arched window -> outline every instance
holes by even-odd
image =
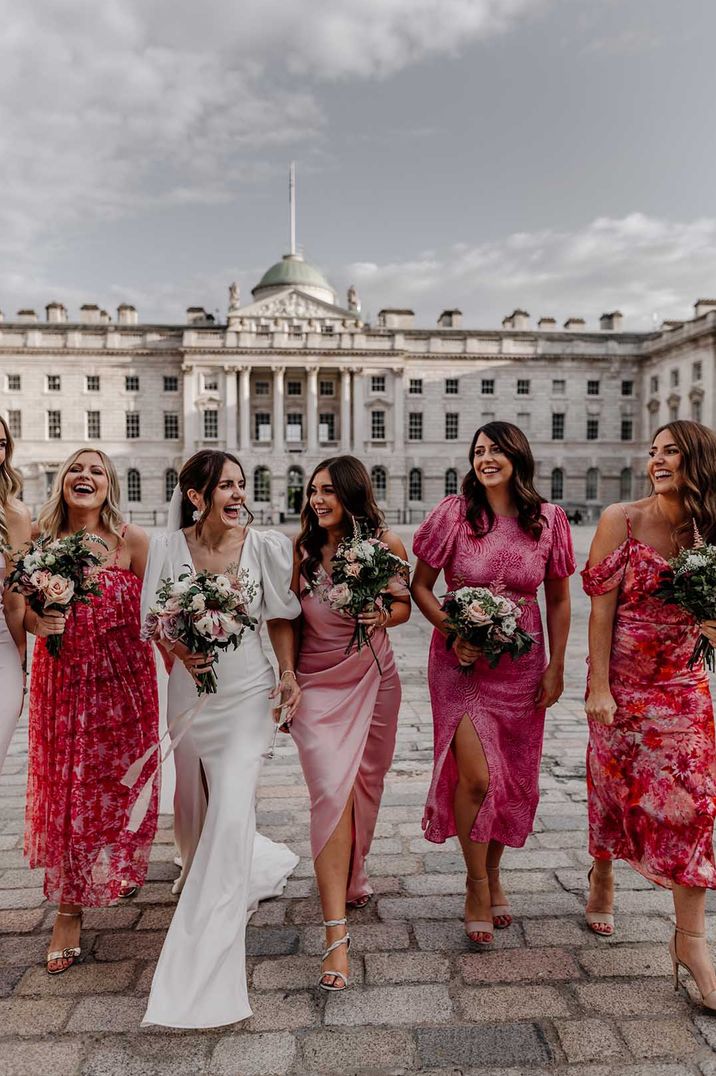
[[[411,501],[421,501],[423,498],[423,478],[422,471],[418,468],[414,468],[409,471],[408,492],[408,499]]]
[[[371,471],[371,480],[376,499],[380,501],[386,499],[387,493],[387,474],[386,469],[382,466],[374,466]]]
[[[178,482],[178,475],[176,469],[170,468],[165,471],[164,478],[164,491],[165,501],[167,502],[171,501],[174,490]]]
[[[141,492],[141,476],[139,470],[132,468],[127,471],[127,496],[128,502],[135,503],[141,502],[142,497]]]
[[[458,476],[456,468],[448,468],[445,473],[445,484],[444,488],[445,496],[455,495],[458,491]]]
[[[556,468],[552,470],[551,479],[551,501],[559,501],[563,499],[564,495],[564,471],[560,468]]]
[[[289,468],[287,476],[287,507],[289,514],[296,515],[300,515],[303,502],[304,486],[304,471],[298,466],[294,465]]]
[[[631,468],[627,467],[620,472],[620,488],[619,497],[621,501],[629,501],[633,495],[633,473]]]
[[[266,503],[271,501],[271,475],[268,467],[257,467],[254,472],[253,481],[253,501],[259,503]]]
[[[599,472],[597,468],[589,468],[586,473],[585,482],[585,498],[589,501],[597,500],[599,495],[598,491],[599,487]]]

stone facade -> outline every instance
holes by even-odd
[[[651,332],[625,332],[619,313],[603,315],[593,331],[579,318],[570,318],[561,329],[548,317],[532,325],[528,313],[517,309],[498,330],[468,329],[457,310],[443,311],[435,328],[415,327],[412,310],[382,309],[372,325],[362,321],[355,288],[341,307],[327,281],[293,254],[268,270],[244,306],[232,285],[226,322],[219,324],[200,307],[189,308],[185,325],[141,324],[133,306],[121,305],[114,320],[96,306],[84,306],[73,323],[60,303],[49,304],[43,321],[31,310],[0,322],[0,411],[10,422],[18,443],[16,459],[25,480],[25,500],[35,509],[43,502],[54,471],[69,452],[86,444],[98,444],[117,462],[126,510],[138,522],[162,523],[177,468],[196,448],[215,445],[238,453],[247,472],[251,502],[259,518],[269,522],[296,514],[307,475],[322,458],[346,451],[360,456],[372,471],[378,496],[390,521],[414,522],[456,485],[467,467],[466,450],[475,428],[493,417],[517,422],[530,438],[537,462],[540,491],[586,517],[595,517],[605,504],[641,493],[647,442],[656,425],[674,417],[697,418],[713,427],[716,347],[716,301],[699,300],[692,321],[668,322]]]

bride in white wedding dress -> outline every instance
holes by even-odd
[[[219,573],[238,563],[256,589],[248,611],[260,620],[255,631],[247,630],[238,649],[220,651],[216,669],[218,693],[198,696],[193,677],[205,669],[205,657],[189,653],[180,642],[171,649],[172,666],[168,684],[167,721],[176,749],[175,832],[183,863],[179,900],[157,966],[143,1023],[185,1028],[215,1027],[239,1021],[251,1015],[245,976],[245,933],[247,920],[260,900],[279,894],[299,859],[290,849],[255,833],[255,793],[261,765],[273,732],[272,709],[283,705],[285,718],[291,717],[301,695],[293,671],[293,632],[290,621],[300,614],[300,605],[290,589],[293,554],[289,538],[277,532],[258,532],[239,523],[246,495],[244,472],[231,454],[206,449],[193,456],[183,467],[173,501],[167,534],[153,540],[144,584],[143,612],[151,606],[160,578],[175,577],[188,567]],[[281,671],[278,686],[258,635],[264,621]]]

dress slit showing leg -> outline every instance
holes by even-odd
[[[477,843],[487,843],[474,836],[479,817],[483,812],[492,790],[492,772],[482,738],[477,730],[470,714],[466,710],[459,720],[450,743],[450,748],[455,764],[458,773],[455,745],[455,740],[462,723],[466,718],[472,729],[475,740],[484,760],[488,776],[488,784],[482,801],[476,811],[470,831],[470,839]],[[457,790],[456,782],[453,798]]]

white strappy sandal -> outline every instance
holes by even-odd
[[[48,953],[46,959],[46,966],[47,974],[52,975],[58,975],[65,972],[76,963],[81,955],[81,947],[78,946],[74,947],[68,947],[61,950],[55,950]],[[78,917],[80,920],[80,929],[82,920],[82,912],[70,913],[58,911],[56,916],[71,917]],[[63,967],[53,970],[49,967],[50,963],[62,960],[69,960],[70,962]]]
[[[347,988],[349,984],[348,977],[342,972],[330,969],[325,969],[321,974],[318,986],[325,991],[334,992],[341,992]],[[329,945],[322,954],[322,963],[334,951],[340,946],[345,944],[348,951],[351,943],[350,933],[346,929],[346,934]],[[327,928],[339,926],[347,926],[347,919],[345,918],[334,920],[324,921],[323,926]],[[323,981],[326,976],[332,976],[343,981],[343,986],[338,986],[334,984],[329,985]]]

